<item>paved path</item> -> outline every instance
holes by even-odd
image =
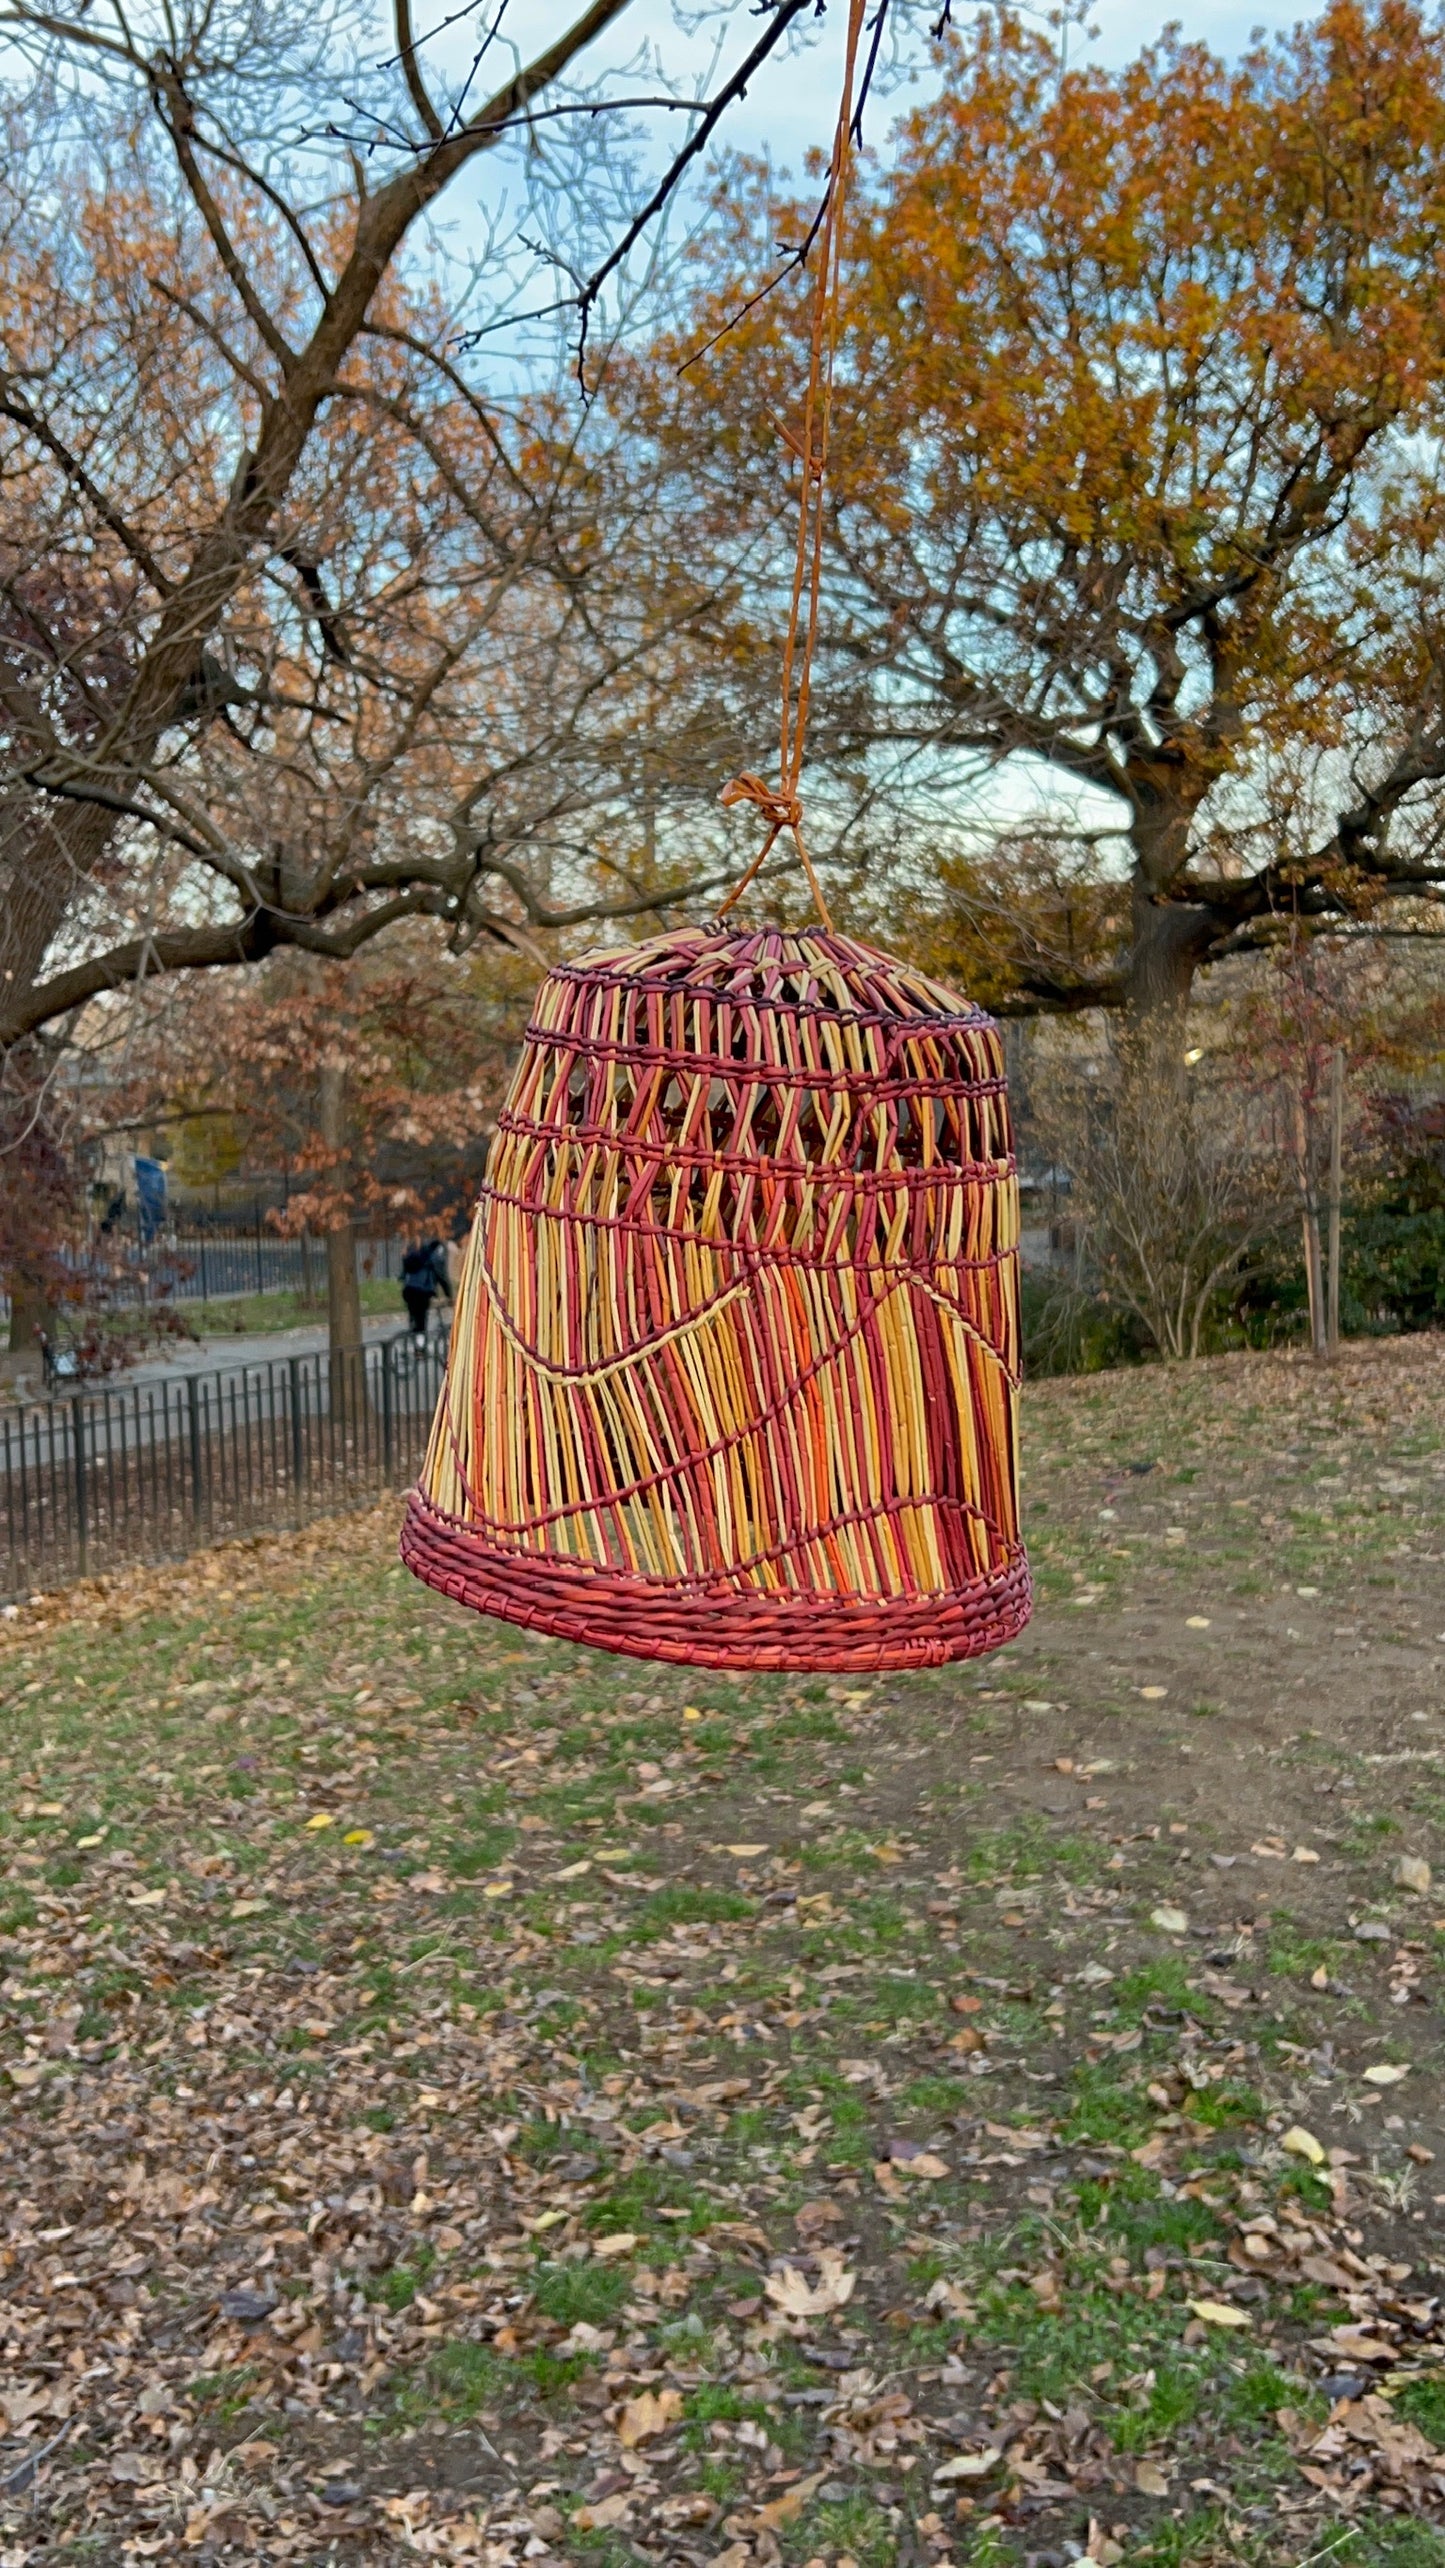
[[[193,1372],[260,1363],[283,1362],[293,1356],[320,1353],[329,1341],[325,1323],[265,1332],[209,1334],[193,1341],[174,1341],[113,1378],[116,1387],[181,1378]],[[371,1315],[363,1320],[364,1341],[369,1345],[401,1334],[406,1326],[404,1312]]]

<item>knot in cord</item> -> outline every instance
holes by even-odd
[[[796,791],[784,785],[774,789],[755,773],[744,772],[729,782],[720,794],[721,803],[728,808],[750,803],[760,811],[775,838],[782,830],[787,829],[798,835],[802,819],[802,802]]]
[[[767,824],[768,837],[743,876],[719,907],[718,920],[725,917],[760,872],[780,833],[786,829],[792,834],[823,925],[831,934],[834,925],[802,834],[803,804],[795,786],[782,781],[776,789],[754,773],[746,772],[731,780],[719,797],[727,808],[748,803],[759,810]]]

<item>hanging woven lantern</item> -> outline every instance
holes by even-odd
[[[836,933],[804,839],[800,779],[821,599],[828,430],[838,338],[841,238],[866,0],[848,0],[843,89],[819,228],[801,431],[782,433],[800,468],[796,556],[782,666],[778,785],[740,775],[721,800],[756,807],[768,831],[725,911],[790,835],[823,923],[814,931],[685,930],[554,970],[543,985],[492,1150],[458,1302],[448,1374],[421,1482],[409,1501],[402,1555],[421,1577],[462,1603],[564,1638],[650,1658],[737,1668],[857,1670],[936,1664],[994,1648],[1022,1628],[1032,1603],[1017,1510],[1017,1195],[998,1032],[987,1017],[914,972]]]
[[[1017,1197],[999,1033],[987,1016],[907,968],[831,931],[688,929],[556,969],[543,984],[493,1146],[458,1298],[446,1387],[401,1546],[416,1574],[463,1604],[561,1637],[643,1657],[737,1668],[872,1669],[944,1663],[998,1646],[1028,1620],[1031,1592],[1017,1509]]]

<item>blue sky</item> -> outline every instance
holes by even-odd
[[[730,109],[718,140],[725,149],[769,156],[777,168],[798,178],[807,151],[831,142],[842,61],[843,0],[830,0],[822,26],[810,26],[796,55],[767,64],[748,99]],[[758,38],[753,0],[631,0],[631,7],[576,66],[587,85],[635,60],[645,45],[674,86],[703,79],[714,62],[714,45],[723,64],[733,64]],[[1207,7],[1171,11],[1166,0],[1096,0],[1094,41],[1073,30],[1069,48],[1107,65],[1125,61],[1175,17],[1185,33],[1227,54],[1239,54],[1256,31],[1290,27],[1310,11],[1278,0],[1209,0]],[[505,27],[530,55],[574,17],[578,0],[512,0]],[[425,61],[456,73],[475,42],[475,14],[422,50]],[[882,150],[893,118],[919,90],[896,86],[870,109],[867,139]],[[929,77],[924,30],[938,0],[907,0],[902,15],[924,81]],[[418,29],[454,16],[454,0],[415,0]],[[680,120],[646,118],[657,141],[657,164],[680,135]],[[495,184],[490,168],[480,179],[480,200],[487,204]],[[506,57],[498,45],[489,68],[506,73]],[[955,22],[965,18],[969,0],[955,0]],[[1045,19],[1047,0],[1028,13]],[[496,0],[479,0],[490,16]],[[449,198],[447,213],[457,213],[457,198]]]
[[[829,140],[837,96],[842,10],[830,8],[831,27],[826,27],[806,60],[763,79],[755,96],[731,114],[727,129],[734,146],[754,151],[768,150],[776,163],[796,171],[808,146]],[[1176,9],[1152,0],[1100,0],[1092,15],[1099,34],[1091,44],[1076,34],[1070,41],[1089,58],[1109,64],[1125,62],[1174,18],[1186,36],[1228,56],[1244,51],[1256,29],[1282,30],[1316,13],[1291,0],[1291,5],[1260,6],[1258,0],[1215,0],[1204,8]],[[670,59],[683,58],[665,0],[638,0],[626,23],[641,31],[644,25]],[[873,117],[870,138],[877,147],[885,140],[889,116],[884,108]]]

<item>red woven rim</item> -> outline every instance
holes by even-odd
[[[686,1587],[533,1552],[505,1551],[436,1511],[419,1489],[409,1494],[400,1545],[402,1561],[425,1583],[473,1610],[568,1641],[645,1659],[759,1671],[876,1671],[937,1666],[990,1652],[1022,1631],[1033,1608],[1028,1564],[1021,1549],[996,1573],[962,1591],[901,1599],[808,1593],[772,1594],[741,1588],[724,1577]]]

